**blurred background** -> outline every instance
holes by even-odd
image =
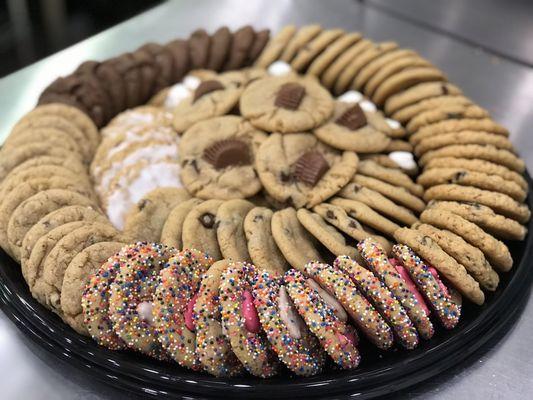
[[[130,18],[166,1],[164,0],[0,0],[0,54],[2,58],[0,65],[0,78],[6,75]],[[464,43],[484,50],[492,54],[529,67],[533,65],[533,0],[450,0],[442,1],[412,0],[350,0],[356,3],[363,3],[369,8],[436,33],[442,34]],[[273,2],[258,0],[246,0],[246,8],[252,4],[259,5],[267,14],[276,9],[284,9],[292,0],[277,0]],[[301,11],[307,13],[317,6],[313,0],[293,1],[305,7]],[[165,0],[175,2],[185,8],[184,2],[176,0]],[[202,0],[192,0],[201,8]]]
[[[1,0],[0,5],[0,54],[2,58],[0,65],[0,77],[4,76],[34,62],[106,29],[161,3],[163,0],[81,0]]]

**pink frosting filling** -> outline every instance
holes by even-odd
[[[192,332],[196,331],[195,330],[195,326],[193,316],[193,312],[194,308],[198,295],[199,294],[195,294],[189,301],[187,304],[186,309],[184,314],[185,322],[185,326]]]
[[[340,343],[343,347],[350,343],[355,347],[358,343],[358,339],[357,335],[355,331],[350,329],[348,329],[343,333],[337,332],[336,335]]]
[[[244,290],[242,297],[241,311],[245,321],[245,326],[248,331],[252,333],[259,333],[261,327],[257,311],[253,303],[253,297],[249,290]]]
[[[407,287],[412,293],[428,316],[430,314],[430,310],[426,304],[424,298],[418,290],[415,284],[408,273],[407,270],[394,259],[391,259],[391,263],[402,278],[404,282]]]
[[[449,293],[447,288],[441,280],[437,271],[434,267],[430,266],[428,268],[431,274],[433,275],[437,282],[441,290],[448,296],[449,296]]]

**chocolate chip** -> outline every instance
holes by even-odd
[[[344,111],[342,115],[334,122],[337,124],[343,126],[351,130],[356,130],[366,125],[367,124],[367,120],[363,110],[359,105],[360,104],[356,104]]]
[[[286,183],[288,183],[292,181],[293,180],[293,176],[289,173],[282,171],[280,174],[280,178],[281,182]]]
[[[139,201],[137,205],[139,210],[141,211],[142,210],[145,208],[149,200],[143,199]]]
[[[295,204],[293,199],[292,196],[289,196],[285,201],[286,206],[289,207],[295,208]]]
[[[353,188],[354,193],[356,193],[360,191],[362,187],[363,186],[357,185],[359,184],[355,184],[354,183]]]
[[[195,159],[190,159],[188,160],[186,159],[181,162],[182,169],[188,166],[192,166],[196,173],[199,173],[199,169],[197,164],[197,160]]]
[[[219,81],[215,80],[205,80],[207,81],[202,81],[195,91],[194,94],[193,102],[195,102],[201,97],[207,94],[217,90],[222,90],[225,88],[224,87]]]
[[[467,172],[465,171],[459,171],[454,175],[450,181],[451,181],[451,183],[457,182],[463,179],[467,174]]]
[[[296,179],[313,187],[324,175],[330,168],[328,163],[321,153],[315,151],[311,151],[304,154],[296,161],[294,169]]]
[[[253,222],[258,222],[263,220],[263,216],[261,215],[257,215],[253,218]]]
[[[348,226],[352,228],[359,229],[360,227],[360,225],[354,220],[350,220]]]
[[[462,113],[448,113],[447,116],[448,119],[461,119],[463,117]]]
[[[443,84],[441,87],[442,94],[445,95],[449,94],[449,92],[448,88],[446,84]]]
[[[297,83],[293,82],[289,82],[282,85],[279,91],[275,100],[275,106],[283,108],[290,110],[297,110],[302,100],[305,95],[305,88],[301,85]]]
[[[203,158],[217,169],[222,169],[229,166],[246,165],[251,164],[251,158],[248,144],[242,141],[235,139],[229,139],[216,142],[205,150]]]
[[[215,221],[215,217],[213,214],[209,213],[203,213],[199,218],[200,223],[206,228],[210,229],[214,227]]]
[[[329,209],[326,213],[326,218],[327,218],[331,220],[337,219],[334,212],[330,210]]]
[[[239,103],[237,103],[229,112],[228,114],[233,115],[241,116],[240,110]]]
[[[430,237],[425,235],[424,235],[421,240],[421,243],[424,245],[431,245],[432,243],[432,241]]]
[[[198,167],[196,159],[192,159],[190,162],[190,164],[194,169],[196,173],[199,173],[200,172]]]

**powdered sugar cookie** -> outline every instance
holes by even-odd
[[[130,211],[134,204],[138,203],[146,194],[159,187],[169,187],[180,188],[182,185],[179,177],[180,167],[172,158],[162,160],[161,162],[153,163],[143,160],[127,168],[117,175],[111,184],[109,192],[105,194],[102,202],[107,214],[113,225],[119,229],[123,229],[126,215]]]

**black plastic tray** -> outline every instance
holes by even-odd
[[[530,261],[533,254],[533,239],[529,234],[525,241],[509,243],[516,264],[510,273],[501,275],[500,286],[496,292],[487,296],[486,303],[481,307],[465,304],[461,321],[455,329],[450,331],[439,329],[431,340],[422,342],[417,349],[410,351],[400,349],[384,352],[369,346],[361,347],[362,361],[358,369],[351,371],[339,371],[329,366],[323,374],[309,378],[300,378],[284,373],[277,377],[265,380],[248,376],[232,379],[220,379],[201,373],[192,372],[170,363],[159,362],[129,351],[114,352],[98,346],[94,341],[78,334],[65,324],[54,314],[44,308],[33,299],[22,277],[19,266],[4,253],[0,253],[0,303],[4,312],[27,337],[56,357],[85,372],[94,378],[120,389],[143,395],[197,398],[213,397],[236,398],[339,398],[356,396],[364,399],[389,394],[424,381],[460,363],[477,352],[489,340],[499,340],[510,329],[522,307],[523,300],[528,296],[533,275],[530,270]],[[533,221],[529,221],[528,231],[533,230]],[[527,178],[531,188],[531,180],[528,174]],[[533,208],[529,197],[529,207]]]

